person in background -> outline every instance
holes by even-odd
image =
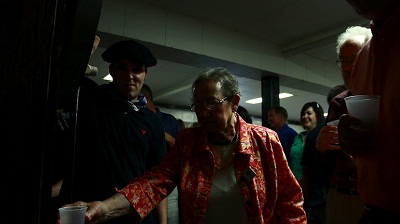
[[[370,27],[373,34],[371,40],[366,43],[360,52],[354,65],[349,87],[354,95],[380,95],[380,104],[378,125],[375,130],[367,130],[359,127],[362,121],[349,115],[342,115],[339,122],[338,129],[340,147],[354,158],[357,167],[359,195],[364,204],[364,211],[359,223],[397,223],[400,216],[400,165],[399,161],[400,155],[399,144],[400,117],[399,119],[400,109],[397,105],[400,100],[400,28],[400,0],[373,0],[367,1],[355,0],[347,1],[354,7],[355,11],[366,18],[371,20]]]
[[[141,91],[142,94],[146,97],[147,101],[147,107],[157,115],[157,117],[161,119],[164,125],[165,137],[167,144],[168,152],[172,148],[175,143],[176,136],[181,129],[181,127],[177,119],[173,115],[163,112],[157,107],[155,105],[153,101],[153,94],[151,88],[147,84],[143,84]],[[167,206],[168,210],[168,224],[179,224],[179,214],[178,195],[178,191],[176,186],[175,188],[168,196]]]
[[[195,121],[196,122],[192,122],[189,126],[189,128],[198,127],[200,126],[199,122]]]
[[[63,105],[59,107],[56,111],[57,124],[55,128],[55,141],[56,145],[54,150],[51,150],[54,152],[52,160],[53,166],[53,177],[54,181],[52,187],[51,198],[58,201],[59,192],[63,181],[64,169],[69,165],[65,163],[65,158],[71,157],[74,145],[74,122],[75,120],[74,113],[72,113],[76,111],[76,104],[75,106],[76,99],[69,99],[69,102],[67,102]],[[96,51],[98,46],[100,42],[100,36],[95,35],[90,56]],[[58,207],[54,208],[57,212],[54,214],[58,215]],[[86,71],[84,75],[87,75]],[[61,205],[55,204],[59,206]]]
[[[349,89],[345,86],[347,85],[342,84],[340,85],[335,86],[328,92],[327,97],[327,101],[328,105],[329,105],[333,98],[339,94]]]
[[[272,129],[277,132],[278,135],[285,153],[285,154],[287,161],[290,161],[290,154],[291,148],[294,142],[295,138],[298,134],[295,130],[289,127],[287,123],[288,115],[288,113],[286,109],[280,106],[274,106],[276,107],[271,107],[268,111],[268,122],[271,128]]]
[[[186,128],[186,124],[185,123],[182,119],[178,118],[177,119],[178,123],[180,124],[181,128],[182,129]]]
[[[322,128],[317,140],[317,147],[325,156],[328,163],[330,175],[330,189],[327,196],[327,204],[326,208],[327,220],[327,224],[357,224],[360,218],[363,210],[363,204],[358,195],[357,176],[356,167],[353,159],[348,154],[341,150],[338,140],[337,126],[333,125],[329,125]],[[346,31],[339,35],[337,41],[338,66],[341,68],[343,81],[345,86],[350,86],[350,79],[354,64],[358,54],[366,42],[368,42],[372,36],[371,30],[367,28],[358,26],[347,27]],[[326,122],[330,122],[338,120],[342,114],[347,114],[347,110],[344,98],[348,96],[352,95],[351,91],[343,91],[342,93],[334,97],[329,106]]]
[[[70,158],[73,154],[73,139],[74,135],[73,128],[73,117],[69,112],[74,110],[72,110],[71,106],[64,105],[62,108],[56,110],[57,124],[54,129],[55,133],[55,137],[54,141],[56,144],[54,148],[52,155],[52,179],[51,200],[50,223],[54,223],[57,219],[58,215],[58,208],[62,205],[60,201],[59,194],[60,188],[61,188],[66,168],[69,167],[68,161],[64,158]]]
[[[243,120],[250,124],[252,124],[252,118],[250,114],[245,107],[244,107],[240,105],[239,105],[237,110],[236,112],[241,116]]]
[[[163,112],[157,107],[155,105],[153,101],[153,94],[151,89],[147,84],[143,84],[143,86],[141,90],[141,94],[145,96],[147,101],[147,105],[146,106],[158,116],[162,121],[164,126],[166,143],[167,141],[168,150],[174,145],[177,134],[181,129],[181,126],[177,120],[173,115]]]
[[[251,224],[270,223],[306,223],[306,215],[303,209],[303,201],[302,190],[289,168],[276,132],[265,127],[246,123],[237,113],[241,93],[238,82],[235,76],[223,68],[212,68],[201,72],[192,85],[192,103],[191,108],[196,114],[200,126],[181,130],[178,135],[174,146],[160,164],[140,177],[133,179],[127,186],[118,189],[115,195],[107,199],[100,200],[96,199],[92,202],[79,201],[71,204],[89,206],[86,215],[87,221],[95,222],[101,220],[106,220],[127,214],[135,215],[137,221],[148,215],[150,211],[178,185],[180,206],[181,223],[221,223],[240,224],[247,223]]]
[[[289,165],[293,173],[299,182],[302,184],[303,170],[303,165],[302,165],[304,149],[305,140],[308,133],[316,127],[319,123],[324,121],[323,110],[321,114],[322,107],[318,103],[314,102],[308,102],[303,105],[300,114],[300,122],[302,126],[305,131],[301,132],[295,137],[294,142],[291,148],[291,158],[289,162]]]
[[[304,140],[304,149],[302,157],[301,166],[303,170],[302,180],[302,184],[305,203],[304,204],[304,208],[307,214],[307,223],[312,224],[324,224],[326,221],[326,198],[329,187],[329,182],[327,166],[322,153],[317,150],[316,145],[316,139],[322,127],[325,126],[325,121],[324,112],[322,106],[316,102],[305,103],[302,120],[305,120],[303,126],[308,127],[307,133]]]
[[[117,42],[108,47],[101,56],[106,61],[110,63],[109,72],[113,78],[113,82],[99,86],[90,79],[86,77],[81,81],[77,117],[75,154],[70,162],[71,166],[64,178],[59,194],[62,205],[79,200],[104,200],[115,194],[115,188],[121,188],[127,185],[133,178],[141,176],[148,170],[158,164],[167,152],[164,134],[164,128],[162,123],[153,112],[146,108],[146,98],[139,92],[148,74],[148,67],[155,66],[157,62],[150,50],[143,45],[133,40]],[[144,219],[142,223],[167,223],[167,210],[166,203],[160,203],[155,210]],[[132,223],[132,214],[126,214],[108,222],[117,224]]]

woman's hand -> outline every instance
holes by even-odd
[[[87,209],[85,219],[85,224],[101,223],[112,219],[130,214],[137,214],[126,198],[122,194],[118,193],[113,196],[103,201],[86,202],[80,201],[65,205],[62,207],[75,206],[87,206]],[[61,224],[60,218],[58,219],[56,224]]]
[[[106,221],[105,218],[101,218],[103,217],[105,213],[102,208],[102,202],[98,201],[87,203],[88,202],[78,201],[73,203],[64,205],[63,207],[80,206],[86,206],[87,208],[86,214],[85,217],[85,223],[100,223]],[[57,224],[61,224],[60,218],[58,218],[57,223]]]

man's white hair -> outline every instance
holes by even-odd
[[[364,44],[371,39],[372,35],[371,30],[368,28],[367,28],[360,26],[350,26],[352,27],[348,27],[345,32],[342,33],[338,36],[336,49],[337,55],[339,55],[341,46],[348,40],[352,38],[357,38],[355,39],[359,40],[362,45]]]

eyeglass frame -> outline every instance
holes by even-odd
[[[219,100],[213,99],[215,100],[211,100],[205,101],[203,102],[204,106],[208,109],[206,110],[215,110],[215,109],[229,98],[231,97],[226,96],[228,97],[225,97]],[[196,110],[196,106],[195,104],[197,103],[193,103],[189,106],[191,111],[195,112]],[[208,104],[211,102],[216,104],[210,108]]]
[[[357,58],[357,56],[354,56],[354,57],[343,59],[337,59],[335,62],[337,66],[337,67],[341,68],[343,67],[342,64],[351,65],[349,64],[354,64]]]

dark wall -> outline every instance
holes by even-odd
[[[6,210],[1,211],[3,215],[8,217],[9,223],[49,223],[51,205],[50,192],[53,181],[53,155],[57,155],[57,150],[54,146],[55,110],[73,101],[80,79],[83,75],[89,58],[100,15],[102,0],[88,0],[84,1],[72,0],[3,0],[0,9],[0,123],[1,132],[0,136],[1,160],[1,174],[0,195]]]

